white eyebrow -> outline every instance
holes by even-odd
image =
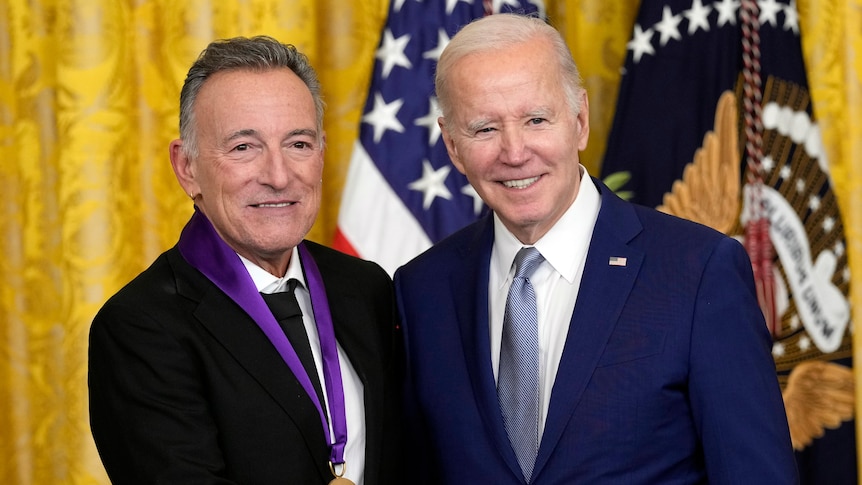
[[[534,110],[525,113],[524,118],[548,118],[552,112],[554,111],[550,109],[545,107],[541,107]]]
[[[492,122],[488,119],[483,119],[476,120],[468,123],[466,127],[469,132],[474,132],[478,131],[482,129]]]

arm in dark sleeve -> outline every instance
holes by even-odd
[[[753,483],[793,484],[799,482],[782,398],[771,353],[772,343],[756,298],[750,260],[741,245],[733,239],[725,239],[719,245],[707,264],[698,290],[693,323],[691,350],[690,398],[696,426],[702,442],[709,482],[714,484]]]
[[[225,484],[230,482],[218,476],[225,469],[216,431],[199,370],[201,363],[196,361],[192,352],[173,336],[145,309],[109,302],[95,318],[90,331],[89,370],[90,425],[100,456],[112,482],[126,484],[176,483]]]

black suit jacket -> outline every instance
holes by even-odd
[[[90,421],[94,439],[106,470],[113,483],[157,483],[326,484],[332,479],[328,466],[329,452],[316,407],[258,325],[233,301],[182,257],[176,246],[162,254],[149,268],[112,297],[97,314],[91,327],[89,357]],[[397,375],[393,364],[398,343],[391,280],[380,267],[310,242],[306,242],[323,278],[332,313],[335,335],[364,384],[366,423],[366,485],[395,483],[401,477]]]

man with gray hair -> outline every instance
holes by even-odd
[[[170,160],[180,185],[194,203],[195,211],[176,244],[109,300],[95,317],[90,331],[89,378],[91,429],[104,466],[113,483],[215,483],[390,484],[400,480],[399,410],[395,360],[397,341],[392,282],[382,268],[305,240],[320,207],[325,142],[321,88],[308,59],[294,48],[267,37],[229,39],[210,43],[189,70],[180,98],[180,138],[170,144]]]
[[[405,343],[407,415],[413,468],[429,471],[413,482],[440,484],[742,484],[793,484],[797,479],[787,423],[771,353],[771,341],[756,299],[750,261],[740,243],[711,229],[623,201],[579,164],[579,152],[587,146],[590,108],[575,64],[560,34],[540,19],[501,13],[472,22],[453,37],[439,59],[436,82],[442,135],[451,159],[493,212],[439,243],[395,272],[395,287]]]

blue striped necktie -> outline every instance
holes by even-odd
[[[506,430],[525,478],[528,484],[531,478],[539,445],[539,358],[537,308],[536,296],[529,278],[544,259],[535,247],[524,247],[515,256],[515,275],[508,293],[505,310],[500,353],[498,385],[498,397]]]

